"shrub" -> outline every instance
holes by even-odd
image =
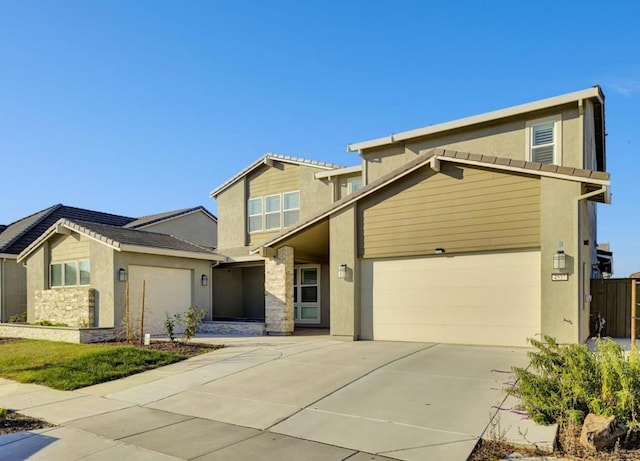
[[[530,364],[528,368],[512,368],[517,378],[517,382],[508,392],[521,398],[525,409],[533,420],[540,424],[581,424],[589,412],[601,415],[614,415],[624,422],[629,430],[637,430],[640,426],[638,419],[640,400],[640,356],[634,351],[627,358],[622,347],[611,339],[597,340],[595,352],[591,352],[585,345],[576,344],[561,346],[552,338],[544,336],[541,342],[530,338],[529,342],[538,350],[529,352]]]
[[[4,408],[0,407],[0,423],[2,423],[6,420],[7,414],[7,410]]]
[[[206,310],[202,309],[198,309],[197,306],[190,306],[187,310],[183,315],[183,320],[185,327],[185,329],[182,336],[186,344],[195,334],[196,334],[206,314]]]
[[[175,330],[176,324],[181,323],[181,319],[179,314],[175,314],[172,316],[167,312],[165,313],[166,317],[164,323],[164,329],[171,342],[174,346],[178,343],[175,335]]]
[[[40,321],[33,322],[32,325],[47,326],[54,326],[67,327],[68,325],[64,323],[54,322],[52,322],[48,320],[38,320]]]
[[[9,323],[26,323],[27,321],[27,313],[28,312],[24,311],[20,314],[17,314],[9,317],[8,322]]]

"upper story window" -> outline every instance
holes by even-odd
[[[50,265],[50,287],[77,286],[90,285],[90,264],[89,260],[84,260],[80,261],[73,261],[61,263],[55,263]]]
[[[527,160],[540,163],[561,165],[562,161],[561,143],[562,139],[561,130],[562,123],[561,114],[543,119],[533,120],[526,123],[527,153]]]
[[[269,195],[270,196],[249,199],[247,207],[248,229],[250,233],[255,232],[276,230],[288,227],[294,224],[299,220],[300,214],[300,195],[299,191],[286,192],[288,193]]]
[[[351,194],[355,192],[363,187],[363,182],[362,178],[351,178],[353,179],[349,179],[347,183],[348,187],[348,194]]]

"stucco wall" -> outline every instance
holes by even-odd
[[[213,298],[213,319],[228,318],[241,318],[243,315],[243,305],[242,301],[243,293],[243,273],[241,267],[218,267],[213,270],[212,282]]]
[[[335,198],[334,202],[350,194],[349,193],[348,184],[349,180],[361,177],[362,173],[358,172],[349,174],[341,175],[336,178],[335,185],[336,189]]]
[[[96,326],[103,327],[108,327],[119,326],[119,323],[114,323],[114,284],[117,279],[117,274],[114,268],[114,250],[106,245],[92,240],[90,243],[90,275],[91,287],[95,289],[95,318]]]
[[[580,183],[544,177],[541,180],[541,246],[542,316],[541,323],[542,333],[554,337],[560,342],[578,342],[581,309],[578,297],[580,278],[578,268],[580,264],[577,225],[577,204],[575,198],[580,195],[581,189]],[[560,240],[567,255],[567,268],[563,271],[553,270],[553,255],[557,252]],[[551,281],[551,275],[558,272],[568,272],[569,281]]]
[[[194,270],[194,276],[192,280],[192,303],[201,309],[205,309],[207,312],[206,320],[211,320],[210,297],[210,285],[206,286],[201,286],[201,275],[205,274],[209,277],[211,272],[210,268],[211,262],[202,260],[127,252],[114,252],[113,278],[114,278],[114,326],[120,326],[124,317],[125,295],[125,289],[126,283],[118,281],[117,273],[120,268],[124,268],[128,271],[128,265],[137,265],[185,269]],[[101,310],[105,307],[101,299]]]
[[[330,271],[329,278],[331,288],[330,299],[331,311],[330,326],[330,334],[335,337],[354,340],[358,339],[360,331],[359,284],[360,277],[357,257],[356,230],[356,218],[355,205],[352,206],[330,217],[330,260],[329,267],[334,269]],[[342,264],[347,264],[347,277],[343,279],[338,278],[337,268]]]
[[[207,247],[217,247],[217,223],[200,211],[198,211],[162,222],[150,225],[140,229],[147,231],[168,234],[193,243]]]
[[[567,105],[556,109],[535,112],[526,116],[435,134],[402,143],[362,151],[365,178],[368,183],[412,160],[417,156],[433,148],[443,148],[466,152],[485,154],[501,157],[526,160],[526,149],[525,122],[562,113],[562,145],[563,165],[581,168],[583,164],[582,151],[582,126],[577,108],[572,105]]]
[[[48,282],[49,260],[48,252],[49,248],[48,242],[45,242],[26,259],[27,269],[27,322],[35,322],[35,292],[38,290],[43,290],[48,288]]]
[[[26,270],[22,263],[17,263],[15,259],[8,259],[0,259],[1,269],[4,285],[0,288],[2,299],[4,318],[0,320],[7,321],[11,316],[18,315],[26,311],[27,307],[27,297]]]

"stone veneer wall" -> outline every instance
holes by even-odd
[[[220,321],[213,321],[211,322],[204,322],[199,326],[198,333],[233,336],[263,336],[265,333],[265,323],[261,322],[242,322]]]
[[[265,321],[267,334],[276,335],[289,335],[293,333],[294,326],[293,288],[294,250],[292,247],[284,247],[278,250],[276,258],[266,258],[264,267],[265,273]]]
[[[69,342],[72,343],[93,343],[97,342],[110,341],[115,339],[114,328],[82,328],[60,327],[52,327],[18,324],[0,323],[0,337],[22,338]]]
[[[61,289],[36,290],[34,300],[35,322],[45,320],[57,323],[62,323],[72,327],[90,327],[94,325],[95,290],[92,288],[59,288]]]

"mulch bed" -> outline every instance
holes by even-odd
[[[30,417],[8,410],[7,412],[6,419],[2,422],[0,422],[0,435],[19,432],[36,430],[55,426],[45,421]]]
[[[612,451],[591,452],[579,443],[580,427],[565,427],[560,430],[556,448],[552,454],[547,454],[534,448],[510,444],[503,441],[487,440],[480,440],[470,457],[467,461],[478,461],[501,460],[508,456],[516,453],[528,456],[540,456],[544,455],[579,461],[640,461],[640,439],[636,437],[623,443]]]

